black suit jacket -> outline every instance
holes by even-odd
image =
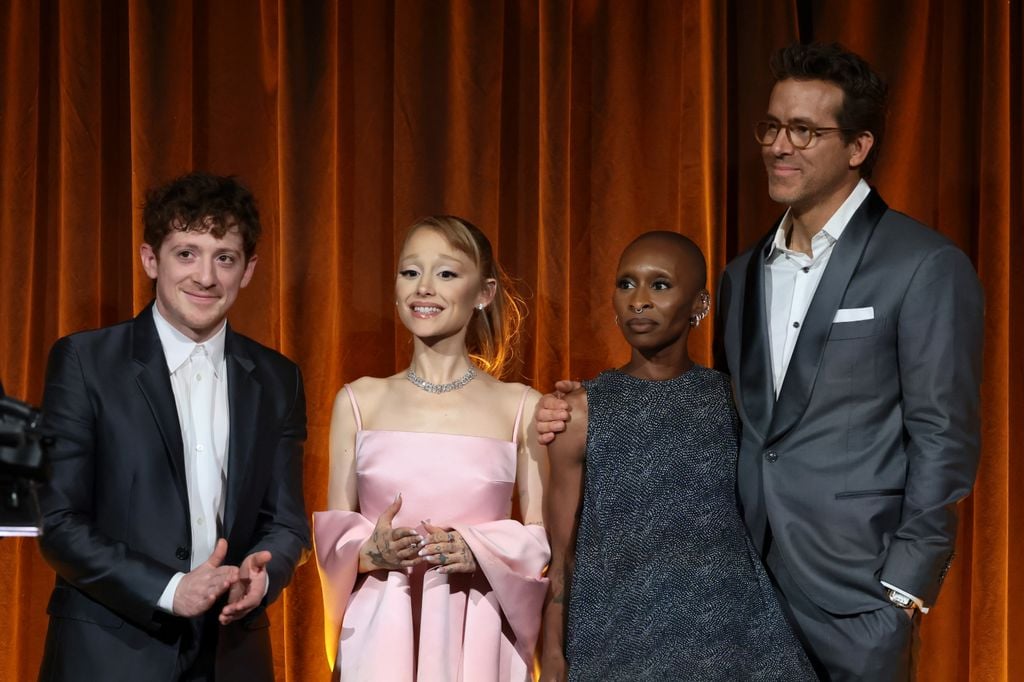
[[[745,518],[755,543],[762,551],[767,525],[793,576],[813,602],[831,613],[850,614],[878,608],[886,603],[882,579],[932,604],[951,558],[957,527],[956,502],[968,494],[975,478],[979,446],[979,396],[983,327],[983,300],[979,281],[969,259],[945,237],[892,209],[873,190],[852,218],[836,245],[808,310],[778,400],[773,389],[765,268],[775,230],[727,266],[720,285],[719,336],[743,425],[737,484]],[[835,321],[838,310],[867,309],[854,316],[854,321]]]
[[[166,361],[149,307],[132,321],[59,339],[50,352],[43,406],[46,422],[57,437],[50,480],[40,493],[45,525],[39,548],[58,576],[48,609],[51,619],[40,678],[48,680],[170,680],[183,650],[198,647],[199,632],[205,632],[205,646],[215,648],[219,680],[233,676],[242,679],[273,679],[267,618],[262,606],[240,623],[225,627],[213,625],[219,604],[205,617],[190,620],[171,616],[155,607],[173,574],[190,570],[190,521],[181,432]],[[283,356],[227,328],[225,346],[230,416],[227,477],[223,532],[229,544],[227,563],[238,565],[247,554],[266,549],[274,556],[268,567],[270,587],[263,606],[277,598],[309,548],[309,534],[302,493],[302,445],[306,436],[304,388],[298,367]]]

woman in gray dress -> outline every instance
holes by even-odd
[[[727,376],[692,362],[687,347],[688,333],[706,317],[710,305],[703,254],[693,242],[675,232],[649,232],[634,240],[620,257],[613,300],[618,326],[633,349],[628,364],[605,372],[566,396],[573,417],[549,448],[551,475],[544,503],[553,554],[548,576],[552,580],[544,620],[542,681],[587,680],[799,681],[816,679],[810,665],[781,611],[768,578],[750,542],[737,507],[735,488],[738,426]]]

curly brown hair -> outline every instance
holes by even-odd
[[[158,253],[161,245],[171,231],[208,232],[219,239],[233,229],[237,229],[242,238],[246,263],[253,257],[262,228],[255,199],[252,193],[233,176],[219,176],[201,172],[192,172],[148,191],[143,209],[144,241]]]

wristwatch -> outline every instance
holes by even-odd
[[[897,607],[905,609],[910,608],[916,608],[916,603],[909,597],[892,589],[887,589],[887,596],[890,603]]]

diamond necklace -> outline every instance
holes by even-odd
[[[461,389],[473,380],[476,374],[475,370],[471,365],[467,372],[457,379],[449,383],[439,384],[432,383],[418,376],[410,366],[406,373],[406,378],[413,384],[419,388],[429,393],[438,394],[445,393]]]

